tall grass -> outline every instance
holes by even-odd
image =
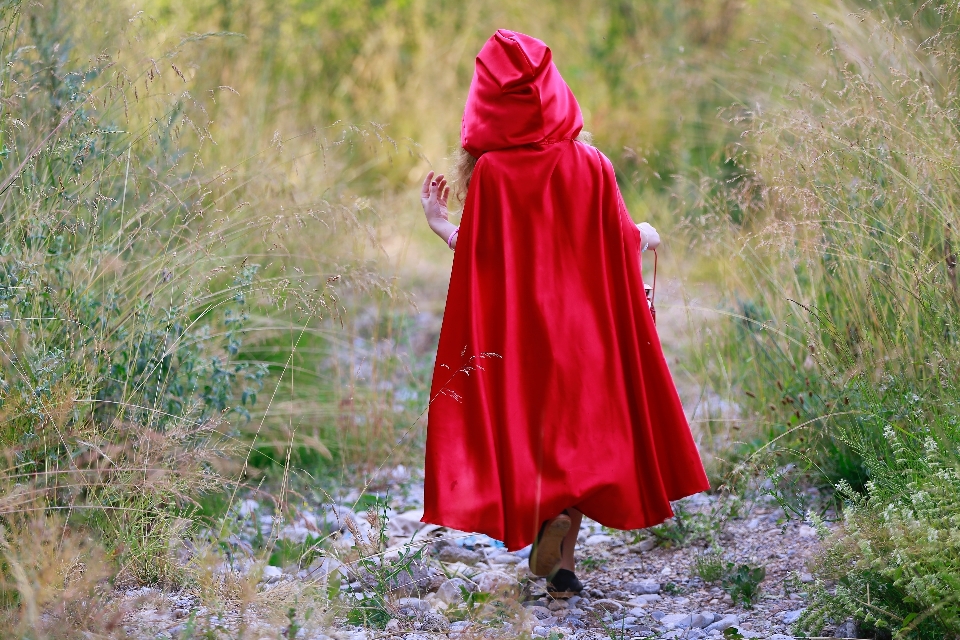
[[[364,225],[355,208],[335,195],[310,208],[292,202],[282,136],[255,157],[236,157],[233,166],[207,167],[204,148],[218,144],[207,101],[176,61],[186,48],[200,46],[205,37],[190,37],[168,51],[148,55],[135,43],[88,58],[74,49],[75,34],[85,27],[76,6],[0,3],[0,157],[0,452],[5,465],[0,476],[0,594],[3,628],[41,636],[113,628],[120,619],[89,607],[107,577],[117,586],[141,584],[181,585],[194,579],[187,568],[202,495],[246,482],[252,443],[249,434],[265,423],[283,380],[290,375],[295,338],[279,363],[245,357],[243,349],[266,334],[304,334],[316,323],[343,315],[345,299],[353,287],[390,292],[390,284],[351,264],[353,239]],[[287,239],[311,233],[316,253],[306,257],[289,251]],[[122,43],[130,31],[113,34]]]
[[[835,483],[846,505],[842,527],[827,543],[812,604],[800,627],[812,633],[853,616],[865,630],[917,638],[956,637],[960,630],[960,548],[956,534],[960,480],[960,385],[959,300],[955,233],[958,226],[958,83],[957,12],[947,4],[927,3],[920,7],[888,3],[861,8],[840,6],[822,16],[824,72],[798,85],[782,108],[750,115],[753,144],[741,160],[752,176],[729,195],[746,212],[749,235],[727,279],[738,299],[737,320],[714,345],[725,358],[724,382],[746,410],[768,428],[762,454],[754,454],[778,481],[802,470]]]

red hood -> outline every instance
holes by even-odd
[[[500,29],[488,40],[477,56],[475,72],[466,102],[461,129],[461,146],[478,159],[484,152],[536,143],[546,143],[576,138],[583,126],[582,117],[578,103],[553,62],[551,50],[540,40],[520,33]]]

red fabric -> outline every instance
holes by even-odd
[[[424,521],[488,535],[517,550],[533,541],[542,521],[571,506],[604,525],[620,529],[646,528],[673,516],[669,501],[708,489],[708,483],[660,345],[644,293],[639,260],[640,235],[623,205],[611,163],[598,150],[574,140],[583,125],[579,106],[551,60],[551,52],[539,39],[500,29],[480,51],[462,125],[462,145],[479,158],[467,194],[455,255],[433,380],[427,442]]]

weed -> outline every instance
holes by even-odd
[[[760,596],[760,585],[766,576],[766,567],[741,564],[728,563],[723,578],[723,589],[730,594],[735,603],[740,602],[749,609]]]
[[[371,528],[365,536],[358,523],[351,518],[347,518],[347,527],[353,536],[353,549],[358,557],[355,575],[362,585],[360,591],[346,616],[351,623],[381,628],[393,617],[394,607],[392,603],[394,591],[399,587],[399,580],[405,573],[412,585],[416,586],[418,578],[414,568],[423,559],[423,547],[415,548],[411,546],[400,549],[396,558],[389,561],[383,554],[386,549],[388,518],[387,520],[387,500],[376,499],[367,510],[366,519]]]
[[[711,549],[703,552],[697,555],[694,561],[694,571],[705,583],[715,583],[719,582],[724,578],[726,566],[723,560],[722,552],[718,549]]]
[[[576,560],[584,569],[589,571],[598,569],[609,562],[608,558],[599,557],[586,553]]]

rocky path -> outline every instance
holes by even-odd
[[[578,573],[586,587],[581,596],[559,601],[546,596],[544,580],[530,575],[526,560],[529,549],[511,554],[489,537],[420,524],[420,487],[406,484],[403,496],[386,510],[386,521],[332,505],[303,510],[285,523],[262,514],[252,499],[241,504],[235,518],[243,524],[230,538],[228,551],[214,568],[210,579],[221,595],[219,606],[210,607],[197,589],[173,593],[139,589],[120,594],[126,605],[125,629],[131,636],[157,638],[302,638],[306,640],[400,638],[404,640],[537,637],[556,639],[709,638],[735,637],[789,640],[791,623],[800,615],[807,563],[819,544],[815,529],[796,520],[787,521],[775,504],[699,495],[679,503],[676,523],[641,532],[614,532],[586,519],[578,542]],[[322,541],[298,562],[285,567],[267,566],[253,550],[254,539],[277,532],[284,545]]]

